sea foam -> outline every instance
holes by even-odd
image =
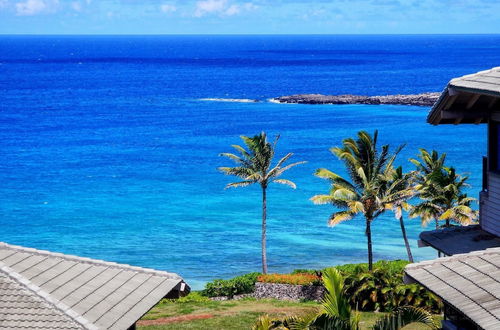
[[[246,103],[254,103],[259,102],[259,100],[251,99],[246,99],[228,98],[201,98],[200,101],[204,101],[223,102],[227,102]]]

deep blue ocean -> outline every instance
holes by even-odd
[[[321,166],[345,174],[339,161],[327,150],[361,130],[379,130],[381,143],[407,144],[397,161],[408,170],[414,169],[408,161],[422,147],[448,153],[449,164],[470,175],[470,193],[477,197],[481,182],[481,158],[486,149],[486,127],[473,125],[431,126],[425,121],[429,108],[412,106],[320,105],[275,104],[265,101],[271,97],[296,93],[357,94],[373,95],[441,91],[451,78],[500,65],[500,35],[425,36],[119,36],[0,36],[0,241],[26,246],[177,272],[196,289],[208,280],[260,270],[260,191],[257,186],[224,191],[224,186],[233,179],[218,172],[215,168],[232,164],[217,154],[231,150],[230,145],[240,143],[239,136],[256,134],[263,130],[270,135],[281,134],[277,156],[294,151],[292,160],[309,162],[286,173],[285,177],[296,182],[298,189],[271,185],[268,194],[268,255],[270,272],[284,272],[299,268],[318,268],[348,262],[366,261],[366,241],[361,217],[331,228],[325,224],[334,207],[313,205],[308,198],[327,191],[329,185],[311,174]],[[405,252],[398,223],[390,212],[373,223],[375,259],[405,258]],[[418,233],[422,230],[418,219],[406,219],[413,251],[419,261],[437,255],[431,248],[417,248]],[[259,99],[258,103],[207,101],[203,98]]]

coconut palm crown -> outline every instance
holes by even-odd
[[[447,167],[444,165],[445,153],[440,158],[435,150],[432,154],[421,148],[419,157],[421,161],[414,159],[411,160],[416,166],[419,173],[417,183],[415,187],[421,202],[414,206],[410,212],[410,216],[415,217],[420,217],[423,225],[426,225],[434,219],[436,229],[439,228],[439,221],[445,220],[444,227],[449,227],[452,221],[461,225],[468,225],[474,223],[478,216],[478,212],[470,206],[477,199],[466,196],[468,195],[463,190],[470,186],[467,184],[468,176],[459,175],[453,167]]]
[[[273,168],[272,163],[275,153],[276,145],[279,139],[279,134],[275,139],[273,143],[268,142],[265,131],[253,137],[241,136],[246,149],[239,145],[232,145],[238,154],[230,153],[222,153],[219,155],[229,158],[234,161],[237,165],[236,167],[219,167],[218,169],[226,175],[233,175],[243,179],[241,181],[230,183],[225,187],[227,188],[248,186],[252,184],[259,184],[262,189],[262,264],[263,274],[267,273],[266,234],[267,208],[267,199],[266,195],[268,184],[275,183],[287,185],[295,189],[296,185],[290,180],[278,178],[287,170],[297,165],[305,163],[304,161],[292,163],[284,166],[287,161],[292,157],[293,153],[289,153],[279,160]]]
[[[362,214],[365,219],[365,232],[367,239],[369,270],[373,269],[373,260],[371,230],[371,224],[376,218],[387,210],[387,205],[393,204],[405,199],[412,194],[411,189],[397,189],[404,178],[394,180],[394,170],[393,163],[403,146],[398,147],[394,153],[390,153],[388,145],[383,145],[380,152],[377,148],[378,131],[375,131],[373,137],[365,131],[359,131],[357,139],[349,138],[342,140],[342,147],[336,147],[329,149],[333,154],[343,161],[351,180],[349,181],[327,169],[322,168],[315,171],[316,176],[330,181],[331,187],[328,194],[312,196],[311,200],[316,204],[331,204],[341,210],[332,214],[328,221],[329,226],[334,226],[344,221],[349,220],[358,214]]]

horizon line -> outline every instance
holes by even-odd
[[[35,33],[0,33],[0,36],[426,36],[473,36],[482,35],[487,36],[492,35],[490,36],[500,35],[500,31],[493,33],[336,33],[338,34],[332,33],[174,33],[176,34],[160,33],[94,33],[46,33],[41,34]]]

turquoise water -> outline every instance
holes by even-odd
[[[344,174],[341,164],[327,150],[361,129],[371,131],[379,129],[381,142],[393,145],[407,143],[398,160],[408,170],[413,168],[407,160],[421,147],[447,152],[449,162],[461,172],[470,172],[471,194],[477,196],[481,182],[481,159],[486,147],[486,127],[470,125],[432,127],[424,122],[429,108],[408,106],[324,105],[319,106],[276,104],[264,101],[268,97],[303,92],[345,92],[375,94],[439,91],[450,77],[485,69],[499,62],[499,36],[462,37],[456,47],[456,37],[441,36],[416,39],[386,36],[384,45],[370,37],[310,37],[257,37],[172,38],[152,38],[0,37],[0,183],[0,241],[177,272],[195,288],[216,277],[226,278],[260,269],[260,191],[258,187],[223,190],[231,179],[217,172],[216,167],[231,164],[217,153],[230,151],[230,145],[240,143],[238,136],[256,134],[264,129],[269,135],[281,134],[277,156],[294,151],[293,161],[306,160],[307,164],[292,169],[284,176],[297,183],[297,191],[278,185],[269,188],[268,253],[270,272],[284,272],[299,268],[318,268],[341,263],[366,261],[366,247],[362,219],[356,219],[333,228],[325,226],[333,207],[313,205],[308,198],[328,190],[327,183],[311,175],[317,167],[325,167]],[[385,214],[373,224],[375,259],[405,258],[405,254],[398,223],[391,214]],[[421,228],[417,219],[406,221],[412,246],[417,260],[436,257],[433,249],[417,249],[416,241]],[[259,103],[212,102],[199,100],[208,97],[261,99]],[[481,58],[485,65],[479,66],[471,54]]]

